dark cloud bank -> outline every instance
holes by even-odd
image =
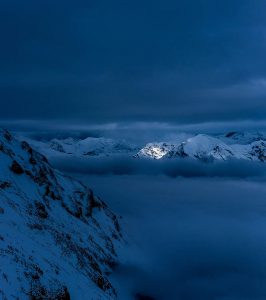
[[[83,120],[87,122],[125,121],[129,120],[195,122],[224,120],[265,119],[266,73],[264,65],[266,47],[265,42],[266,21],[265,14],[266,4],[264,0],[226,0],[219,2],[211,0],[121,1],[110,2],[109,0],[91,1],[78,0],[74,2],[69,0],[62,1],[2,0],[0,6],[0,24],[1,38],[0,61],[1,65],[0,76],[0,118],[5,119],[66,119]]]

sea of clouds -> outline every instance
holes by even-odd
[[[117,285],[119,292],[119,299],[134,299],[135,294],[152,297],[139,299],[174,300],[229,300],[237,300],[266,299],[266,197],[266,182],[243,178],[177,177],[175,178],[163,175],[94,175],[85,173],[76,175],[93,188],[109,205],[112,209],[122,216],[121,221],[125,239],[127,243],[121,250],[120,263],[112,280]]]

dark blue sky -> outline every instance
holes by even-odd
[[[103,0],[92,1],[16,0],[1,0],[0,7],[1,46],[0,51],[0,85],[1,119],[58,119],[91,122],[138,121],[158,121],[183,123],[212,121],[261,120],[265,118],[266,106],[266,0],[225,0],[221,1],[205,0],[152,0],[117,1]]]

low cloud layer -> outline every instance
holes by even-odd
[[[127,155],[113,155],[109,157],[76,157],[67,155],[63,156],[62,155],[50,157],[51,163],[57,168],[64,171],[77,173],[103,175],[107,174],[122,175],[135,175],[139,174],[154,175],[162,174],[171,177],[176,177],[180,176],[185,177],[233,177],[237,178],[260,177],[266,176],[265,164],[261,162],[239,160],[221,161],[207,163],[188,158],[184,159],[165,159],[159,160],[134,158]]]

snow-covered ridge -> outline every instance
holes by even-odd
[[[0,130],[0,222],[1,226],[0,239],[0,299],[112,299],[116,298],[116,292],[108,278],[117,260],[116,250],[119,246],[122,238],[118,219],[100,198],[95,196],[91,190],[78,181],[71,178],[52,168],[45,157],[31,148],[27,142],[16,140],[8,131]]]
[[[133,145],[123,140],[117,140],[101,137],[102,138],[89,137],[85,139],[75,139],[70,137],[66,139],[53,139],[47,142],[42,142],[28,139],[28,142],[39,151],[48,157],[56,155],[84,157],[88,158],[95,157],[103,157],[122,154],[130,157],[159,159],[174,158],[190,158],[208,162],[216,160],[240,159],[244,160],[261,161],[266,161],[266,136],[260,133],[227,132],[229,133],[211,136],[204,134],[192,135],[188,138],[180,139],[180,135],[176,140],[160,142],[155,142],[144,145]]]
[[[108,156],[114,154],[126,154],[131,153],[138,150],[135,146],[130,144],[123,140],[115,140],[108,138],[102,138],[89,137],[85,139],[75,139],[70,137],[66,139],[52,139],[51,141],[45,142],[36,141],[28,138],[28,142],[32,145],[37,149],[48,156],[51,155],[60,154],[58,153],[71,155],[92,157],[93,156]]]
[[[226,138],[221,139],[207,135],[199,134],[180,143],[168,143],[164,142],[154,143],[149,143],[137,153],[136,157],[150,158],[155,159],[178,158],[183,158],[188,157],[204,161],[206,161],[236,159],[252,160],[257,161],[266,161],[266,141],[261,139],[256,140],[248,144],[233,144],[231,140],[229,145],[225,142]]]

